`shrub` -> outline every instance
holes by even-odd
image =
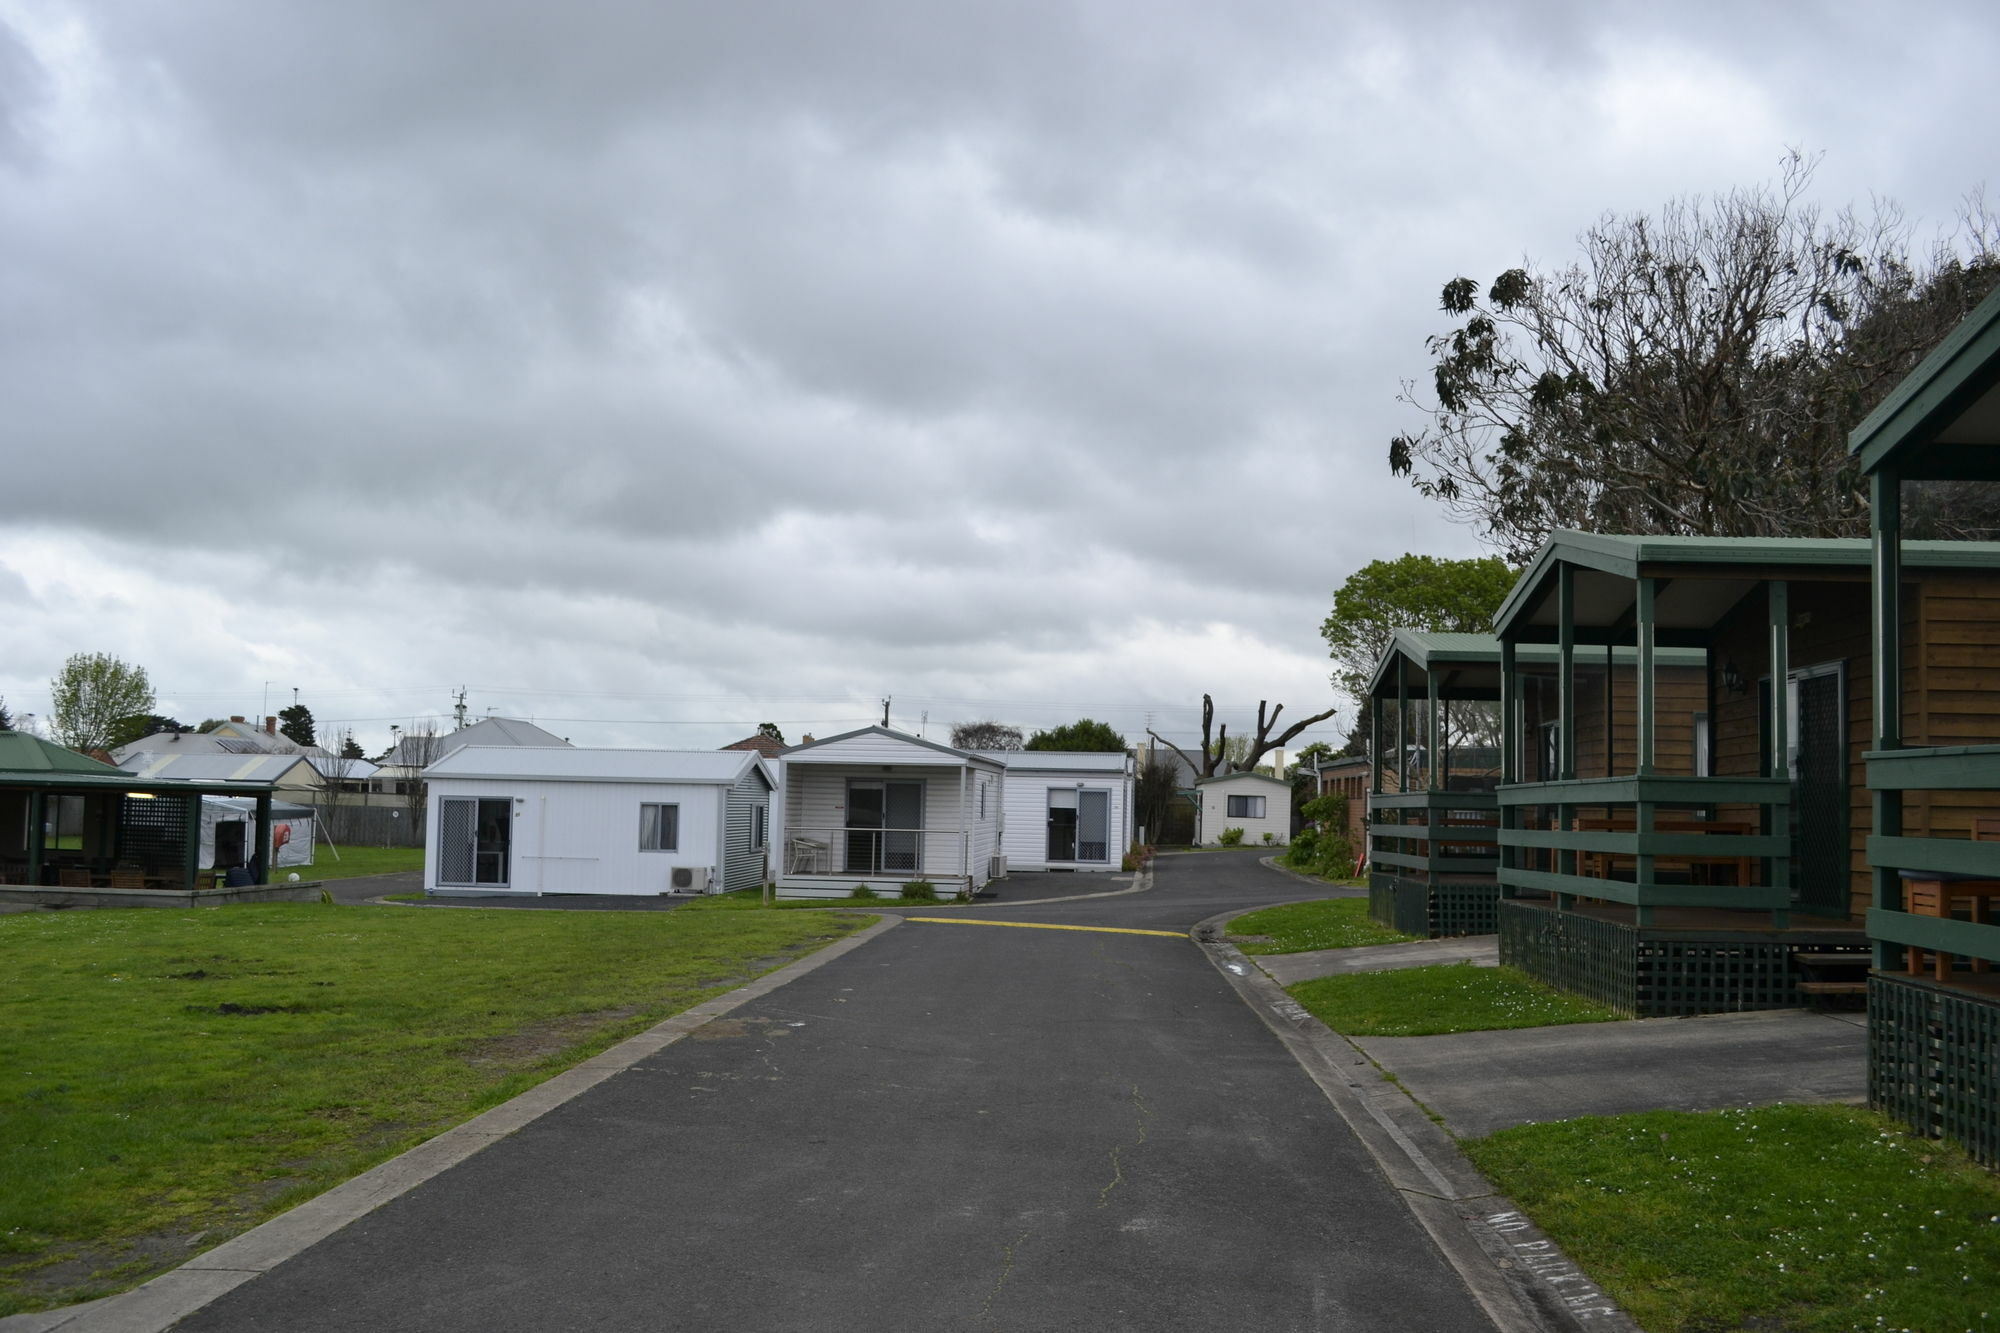
[[[905,900],[920,902],[934,902],[938,901],[934,882],[919,879],[904,883],[901,887],[900,897]]]
[[[1217,839],[1218,845],[1225,847],[1235,847],[1240,846],[1245,835],[1245,830],[1239,827],[1223,829]]]
[[[1262,833],[1262,841],[1267,846],[1275,844],[1275,836],[1272,832],[1267,830]]]
[[[1141,869],[1151,861],[1156,850],[1150,845],[1134,841],[1122,858],[1121,869],[1126,872],[1133,872]]]
[[[849,894],[849,898],[859,900],[871,900],[879,897],[875,890],[864,884],[857,884]]]
[[[1347,825],[1347,801],[1345,796],[1333,792],[1307,801],[1300,806],[1300,815],[1322,828],[1334,829],[1343,828]]]

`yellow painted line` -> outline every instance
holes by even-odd
[[[906,921],[943,924],[968,924],[972,925],[1101,933],[1111,933],[1186,939],[1186,932],[1165,931],[1130,928],[1098,927],[1075,925],[1002,921],[979,918],[942,918],[907,916]]]

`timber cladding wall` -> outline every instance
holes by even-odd
[[[1576,657],[1576,775],[1587,778],[1631,775],[1637,768],[1637,668],[1619,664],[1606,671],[1601,649],[1579,648]],[[1655,767],[1662,775],[1693,776],[1695,716],[1707,710],[1707,690],[1703,671],[1695,667],[1656,667]],[[1525,734],[1529,742],[1523,762],[1531,779],[1537,777],[1539,728],[1557,719],[1556,675],[1552,672],[1530,674],[1524,696]]]
[[[1914,745],[2000,744],[2000,579],[1976,573],[1925,571],[1908,581],[1903,628],[1905,741]],[[1873,686],[1868,591],[1865,582],[1792,582],[1789,589],[1791,624],[1788,653],[1793,672],[1838,662],[1844,670],[1850,919],[1860,920],[1873,898],[1865,845],[1873,823],[1863,757],[1873,739]],[[1769,682],[1766,600],[1754,592],[1719,626],[1714,648],[1716,773],[1743,777],[1763,772],[1764,718],[1761,682]],[[2000,814],[2000,794],[1968,793],[1910,793],[1905,802],[1905,829],[1913,836],[1967,837],[1976,815]],[[1729,695],[1718,678],[1723,665],[1734,665],[1748,686],[1741,694]],[[1719,818],[1754,818],[1755,810],[1725,807]]]

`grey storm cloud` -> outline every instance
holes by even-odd
[[[350,3],[21,3],[0,7],[0,455],[0,598],[15,623],[0,662],[0,696],[31,699],[71,650],[139,651],[195,713],[284,679],[363,719],[436,709],[450,680],[506,685],[495,706],[628,720],[641,706],[589,702],[624,690],[663,714],[721,699],[708,732],[571,728],[618,741],[729,740],[765,701],[812,694],[850,709],[891,690],[970,713],[987,697],[1051,723],[1091,702],[1183,709],[1200,696],[1329,703],[1318,625],[1332,587],[1365,561],[1415,550],[1471,555],[1476,543],[1386,473],[1385,440],[1414,421],[1396,393],[1422,375],[1441,282],[1536,257],[1560,261],[1596,215],[1766,178],[1789,143],[1827,151],[1820,193],[1834,204],[1880,191],[1939,222],[1987,169],[1974,124],[1995,21],[1976,4],[1920,4],[1886,30],[1875,8],[1627,5],[955,4]]]

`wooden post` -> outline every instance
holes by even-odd
[[[1768,584],[1771,698],[1770,771],[1774,777],[1789,779],[1789,609],[1788,582],[1772,579]],[[1790,804],[1788,799],[1768,807],[1771,813],[1769,833],[1782,839],[1790,836]],[[1789,890],[1791,883],[1791,858],[1787,853],[1770,857],[1772,887]],[[1782,907],[1772,910],[1772,924],[1780,929],[1788,925],[1790,911]]]
[[[1443,773],[1441,760],[1443,733],[1437,672],[1429,669],[1426,680],[1427,736],[1427,790],[1438,791],[1443,789]]]
[[[1519,741],[1520,721],[1515,701],[1518,690],[1515,643],[1503,638],[1500,643],[1500,675],[1499,692],[1501,763],[1500,786],[1504,788],[1519,781]],[[1516,826],[1516,807],[1502,802],[1498,804],[1497,821],[1500,830],[1496,866],[1502,871],[1515,867],[1513,851],[1504,841],[1504,831]],[[1515,895],[1511,886],[1501,883],[1499,893],[1502,898],[1511,898]]]
[[[256,851],[251,864],[251,879],[253,883],[261,885],[270,883],[272,854],[271,847],[272,821],[272,793],[268,789],[257,793],[255,800]]]
[[[183,804],[183,830],[185,841],[183,860],[184,888],[190,892],[195,888],[198,877],[200,853],[202,806],[202,796],[200,792],[187,792],[180,797]]]
[[[1399,656],[1397,663],[1398,702],[1397,721],[1397,755],[1398,771],[1397,792],[1409,791],[1409,749],[1408,722],[1409,700],[1408,682],[1403,663]]]
[[[1902,522],[1900,475],[1894,469],[1884,468],[1871,475],[1873,746],[1877,751],[1902,748],[1901,538]],[[1879,790],[1872,792],[1872,833],[1883,838],[1904,835],[1904,794],[1898,790]],[[1905,906],[1902,879],[1894,867],[1871,867],[1874,907],[1901,911]],[[1900,970],[1907,964],[1903,946],[1876,942],[1874,964],[1878,970]]]
[[[1574,663],[1575,653],[1574,610],[1574,569],[1564,561],[1558,565],[1558,636],[1559,658],[1558,701],[1558,779],[1565,781],[1573,780],[1576,776]],[[1557,853],[1557,872],[1574,876],[1577,872],[1577,855],[1574,849],[1566,848]],[[1574,830],[1575,805],[1559,801],[1557,809],[1559,831],[1566,832]],[[1568,910],[1574,906],[1575,894],[1558,892],[1557,903],[1559,910]]]
[[[28,883],[36,887],[42,885],[46,855],[47,792],[31,789],[28,799],[28,824],[27,833]]]
[[[1635,613],[1636,655],[1637,775],[1642,777],[1654,775],[1656,758],[1656,692],[1654,656],[1656,579],[1642,577],[1638,580]]]

